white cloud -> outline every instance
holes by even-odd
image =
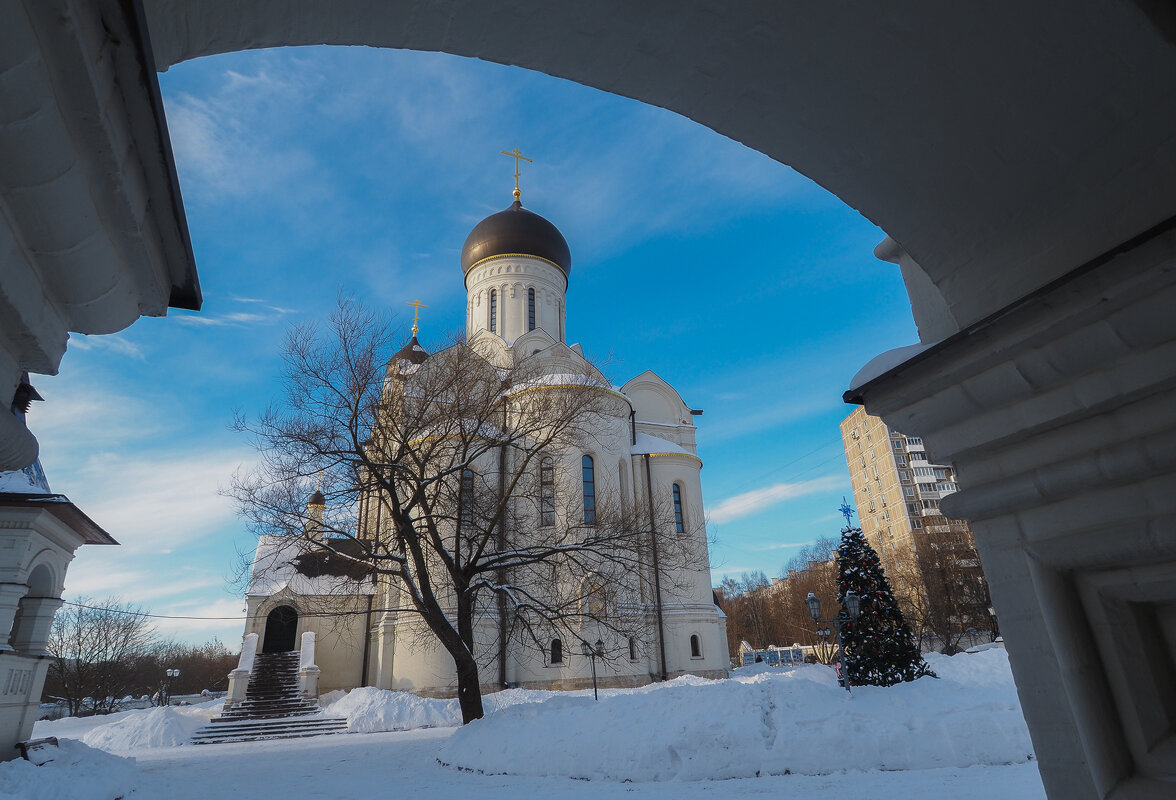
[[[802,547],[812,543],[810,542],[798,542],[776,543],[755,546],[749,549],[764,551],[770,551],[798,547]]]
[[[74,475],[74,484],[67,492],[72,500],[122,544],[126,551],[145,553],[162,553],[207,536],[235,518],[233,502],[219,493],[236,469],[253,458],[253,452],[241,447],[192,453],[181,450],[123,455],[94,454]]]
[[[110,334],[95,336],[89,336],[82,334],[70,333],[69,346],[81,350],[106,350],[138,360],[143,361],[146,357],[141,347],[137,344],[128,340],[117,334]]]
[[[716,523],[724,523],[762,511],[781,502],[812,494],[842,488],[845,483],[845,478],[837,475],[830,475],[805,481],[780,483],[743,493],[722,501],[710,510],[709,519]]]

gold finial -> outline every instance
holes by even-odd
[[[414,337],[418,334],[419,327],[418,323],[419,319],[419,312],[420,308],[427,308],[428,306],[422,303],[419,300],[407,301],[406,304],[414,307],[414,315],[412,329],[412,334]]]
[[[318,473],[317,484],[317,491],[321,493],[322,485],[323,471],[321,468]]]
[[[523,156],[517,147],[512,151],[501,151],[501,153],[515,159],[515,171],[513,176],[515,179],[515,187],[513,193],[516,201],[520,201],[521,193],[519,186],[520,168],[519,160],[524,161],[529,163],[533,163],[532,159]]]

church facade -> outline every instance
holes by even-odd
[[[514,522],[508,537],[538,534],[559,515],[582,515],[590,525],[594,504],[616,497],[622,510],[659,509],[648,517],[655,536],[685,540],[685,558],[658,565],[656,558],[627,579],[633,585],[604,587],[612,595],[628,597],[644,623],[625,641],[588,627],[553,636],[538,647],[506,644],[501,616],[485,612],[476,618],[474,637],[485,691],[509,686],[568,689],[591,686],[594,668],[602,686],[633,686],[686,674],[723,678],[729,666],[724,616],[713,600],[694,421],[696,415],[668,383],[649,370],[618,386],[611,385],[577,345],[566,343],[566,301],[572,259],[565,239],[552,223],[521,206],[517,189],[513,205],[479,223],[468,236],[461,255],[467,295],[466,344],[491,363],[510,366],[527,360],[528,372],[550,385],[587,383],[608,394],[610,413],[599,418],[585,446],[543,458],[544,507]],[[303,541],[268,535],[259,539],[247,599],[246,637],[254,633],[257,650],[275,652],[298,649],[306,633],[314,633],[317,692],[367,685],[443,696],[456,690],[454,660],[431,639],[394,579],[334,573],[305,548]],[[409,374],[431,358],[417,340],[413,338],[389,365],[389,375]],[[611,657],[597,660],[583,655],[581,642],[604,639]],[[308,504],[308,526],[320,515],[324,499],[317,491]],[[361,497],[359,527],[381,524]]]

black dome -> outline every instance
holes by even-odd
[[[307,505],[310,506],[325,506],[325,497],[321,491],[322,490],[317,490],[309,497]]]
[[[541,216],[523,208],[517,198],[510,208],[483,219],[470,233],[463,247],[461,259],[463,274],[467,274],[474,265],[490,257],[516,254],[538,257],[558,265],[566,277],[570,274],[571,260],[569,247],[563,236],[553,224]]]

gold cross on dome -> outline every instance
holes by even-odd
[[[501,153],[515,159],[515,169],[514,176],[516,185],[513,193],[517,202],[521,198],[521,192],[519,187],[520,167],[519,161],[525,161],[529,163],[533,163],[532,159],[523,156],[517,147],[512,151],[501,151]]]
[[[412,329],[412,334],[415,338],[419,329],[418,323],[419,319],[419,312],[420,308],[427,308],[428,306],[422,303],[419,300],[407,301],[406,304],[414,307],[414,315]]]

